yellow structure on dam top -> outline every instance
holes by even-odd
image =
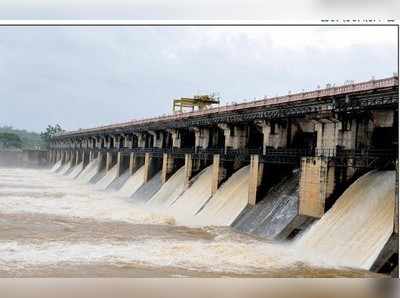
[[[173,110],[174,114],[178,113],[182,113],[189,110],[194,111],[197,109],[202,110],[211,105],[220,103],[219,98],[214,94],[210,94],[212,95],[196,95],[192,98],[185,98],[185,97],[178,99],[174,99],[173,102]]]

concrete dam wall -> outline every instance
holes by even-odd
[[[286,241],[304,250],[331,257],[326,261],[366,269],[396,271],[396,262],[392,262],[398,251],[398,221],[398,198],[392,205],[396,182],[388,175],[398,168],[398,76],[395,77],[330,88],[247,103],[146,119],[63,133],[51,139],[49,159],[55,173],[91,185],[96,189],[115,193],[132,204],[149,212],[173,218],[177,225],[196,227],[217,226],[231,226],[234,230],[273,240]],[[363,250],[360,259],[355,256],[357,250]],[[394,242],[395,251],[389,250]],[[375,192],[371,185],[380,190]]]
[[[298,220],[297,227],[305,222],[298,212],[299,194],[299,172],[297,169],[276,185],[254,206],[248,204],[248,186],[250,167],[246,166],[240,168],[224,181],[216,193],[211,193],[212,166],[207,167],[191,178],[189,186],[185,186],[185,170],[183,166],[161,186],[161,172],[156,173],[147,183],[143,181],[143,166],[127,178],[124,172],[124,183],[114,187],[106,189],[126,198],[133,204],[146,210],[175,218],[175,224],[194,226],[232,226],[237,230],[272,239],[285,239],[288,235],[287,230]],[[357,268],[370,269],[394,231],[395,171],[371,171],[358,179],[344,192],[330,210],[319,219],[314,219],[312,224],[289,245],[305,252],[313,251],[329,263]],[[87,183],[90,177],[103,170],[96,166],[99,160],[93,159],[83,171],[80,164],[67,168],[59,162],[50,169],[55,175],[60,168],[66,173],[79,172],[78,176],[66,174],[69,179]],[[105,182],[109,185],[118,180],[115,176],[115,165],[93,186],[104,190]]]
[[[30,150],[10,151],[6,151],[0,150],[0,167],[48,167],[48,152],[44,150]]]

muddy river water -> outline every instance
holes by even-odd
[[[173,217],[151,213],[136,206],[128,197],[118,196],[115,192],[99,190],[94,186],[52,173],[48,170],[30,169],[14,169],[0,168],[0,277],[193,277],[222,277],[226,276],[241,277],[291,277],[295,276],[308,277],[353,277],[378,276],[366,270],[351,268],[336,264],[310,250],[303,249],[299,246],[288,242],[274,242],[237,232],[229,227],[217,227],[213,226],[193,227],[177,225]]]

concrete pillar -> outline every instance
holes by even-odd
[[[129,164],[129,171],[130,175],[134,174],[142,165],[143,161],[141,162],[142,157],[138,156],[133,153],[130,153]]]
[[[118,152],[117,157],[117,163],[116,161],[117,169],[117,177],[121,176],[129,167],[129,163],[128,156],[125,155],[120,152]]]
[[[251,205],[255,205],[257,201],[257,196],[258,190],[262,182],[263,172],[263,163],[260,163],[260,156],[258,155],[251,155],[250,166],[249,184],[248,199],[248,204]]]
[[[67,163],[69,162],[69,158],[70,154],[69,150],[66,150],[64,156],[64,162]]]
[[[299,195],[299,214],[316,218],[320,218],[324,214],[325,208],[325,201],[332,193],[334,189],[334,167],[329,164],[333,162],[325,157],[309,157],[301,159],[301,164]]]
[[[81,155],[81,159],[83,164],[83,168],[84,168],[88,165],[89,161],[89,151],[87,150],[83,150]]]
[[[110,136],[106,138],[104,138],[104,140],[105,144],[104,144],[106,149],[110,149],[111,147],[111,138]]]
[[[340,131],[342,128],[342,122],[334,121],[326,119],[322,119],[314,125],[317,132],[317,154],[321,155],[335,155],[336,146],[340,145]]]
[[[225,138],[225,150],[229,147],[233,149],[241,149],[246,147],[247,146],[248,136],[248,127],[236,126],[231,127],[230,125],[226,124],[221,124],[217,125],[222,129],[223,129]]]
[[[393,127],[394,123],[394,111],[392,110],[388,111],[374,111],[372,112],[373,122],[374,127],[378,127],[383,128]]]
[[[153,147],[157,148],[161,148],[163,147],[164,135],[160,130],[159,132],[153,131],[148,131],[149,134],[153,136]]]
[[[47,159],[49,164],[51,165],[53,162],[53,152],[50,148],[50,150],[48,150],[47,155]]]
[[[226,169],[224,169],[223,165],[219,154],[215,154],[214,156],[213,154],[212,174],[211,193],[212,195],[216,193],[221,183],[225,177],[226,175]]]
[[[174,157],[170,154],[164,153],[163,155],[163,159],[161,175],[161,183],[163,184],[173,175],[174,167]]]
[[[340,134],[338,142],[346,149],[356,149],[357,136],[357,132],[358,128],[357,129],[358,124],[356,119],[349,119],[341,123],[342,127],[338,134]]]
[[[95,154],[94,150],[89,150],[89,162],[91,162],[94,158],[94,154]]]
[[[76,158],[75,163],[77,165],[79,165],[82,160],[82,156],[79,151],[76,151],[75,154],[75,160]]]
[[[127,148],[132,149],[133,147],[133,136],[129,135],[125,135],[124,140],[125,142],[124,147]]]
[[[101,145],[104,140],[105,142],[104,137],[97,137],[96,140],[96,147],[97,149],[101,149]]]
[[[243,127],[235,126],[234,129],[233,145],[233,149],[239,149],[244,148],[247,146],[248,136],[248,127]]]
[[[271,146],[270,143],[270,139],[271,127],[270,123],[266,121],[262,121],[260,124],[262,130],[263,136],[263,153],[265,156],[266,152],[266,148]]]
[[[67,149],[66,152],[65,157],[65,161],[66,163],[70,162],[70,157],[71,153],[69,149]]]
[[[195,149],[199,148],[203,149],[207,149],[209,147],[210,139],[210,130],[207,128],[196,128],[198,127],[194,128],[195,136]]]
[[[224,134],[225,142],[225,150],[229,147],[233,148],[233,143],[230,126],[228,124],[222,123],[224,124],[218,124],[218,127],[222,129]]]
[[[66,150],[65,152],[64,150],[60,152],[61,158],[61,163],[64,164],[66,163]]]
[[[108,171],[114,166],[116,161],[115,160],[114,153],[110,152],[107,152],[106,155],[106,171]]]
[[[118,148],[116,149],[120,148],[120,136],[118,135],[114,136],[112,136],[112,137],[114,141],[114,148]]]
[[[192,154],[185,154],[185,184],[184,182],[185,188],[191,187],[190,186],[190,180],[192,177],[193,169],[193,165]]]
[[[121,152],[118,152],[117,155],[117,159],[116,163],[117,169],[117,177],[121,176],[123,169],[123,165],[122,156]]]
[[[102,171],[106,166],[107,161],[107,157],[106,153],[105,153],[101,151],[98,152],[98,157],[97,157],[99,162],[98,163],[98,172]]]
[[[141,148],[145,148],[146,144],[146,138],[145,133],[135,133],[133,134],[137,137],[138,141],[138,147]]]
[[[171,133],[172,141],[172,147],[175,148],[181,148],[181,136],[179,132],[180,131],[176,129],[172,129],[167,131]]]
[[[271,147],[275,149],[279,148],[283,148],[287,147],[288,129],[288,123],[284,122],[273,122],[264,120],[257,123],[261,128],[263,135],[263,154],[266,154],[266,148]]]
[[[154,173],[152,170],[153,166],[152,164],[153,160],[153,157],[149,154],[151,153],[145,153],[144,170],[144,183],[147,183],[152,177]]]
[[[70,154],[70,160],[69,158],[70,166],[72,167],[76,165],[76,155],[77,151],[71,151]]]

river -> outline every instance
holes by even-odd
[[[377,275],[366,270],[340,266],[313,252],[288,242],[274,242],[253,236],[236,232],[230,227],[193,227],[178,225],[172,215],[162,215],[139,207],[132,200],[114,191],[101,190],[96,186],[42,169],[22,169],[0,168],[0,277],[226,277],[367,277]]]

